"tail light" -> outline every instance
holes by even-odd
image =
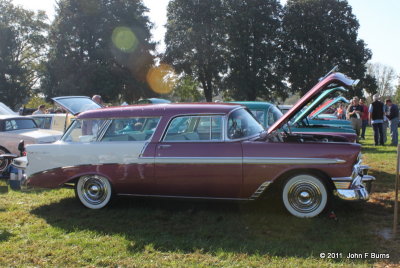
[[[24,140],[21,140],[18,145],[18,149],[19,151],[21,156],[26,156],[26,153],[24,144]]]

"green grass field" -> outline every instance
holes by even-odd
[[[334,210],[339,220],[330,219],[325,215],[312,219],[298,219],[286,213],[278,201],[271,199],[247,203],[230,203],[128,198],[119,198],[110,207],[96,211],[83,208],[75,199],[73,191],[65,189],[25,193],[11,191],[0,195],[0,267],[12,267],[41,266],[48,267],[102,267],[211,267],[215,266],[230,267],[302,267],[397,266],[400,261],[400,239],[384,239],[385,235],[390,234],[393,218],[394,187],[396,168],[396,147],[376,147],[372,145],[372,131],[368,129],[367,141],[363,141],[364,162],[371,166],[370,174],[376,176],[375,191],[368,202],[358,203],[335,202]],[[348,253],[364,254],[369,253],[389,254],[389,259],[361,258],[347,258]],[[331,253],[337,253],[337,258],[320,258],[321,252],[327,256]]]

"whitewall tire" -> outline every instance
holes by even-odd
[[[304,218],[309,218],[314,217],[318,215],[323,212],[328,202],[329,194],[328,190],[325,184],[318,178],[312,175],[306,174],[300,174],[302,175],[297,175],[290,178],[286,181],[283,187],[282,193],[282,197],[283,203],[288,212],[297,217]]]
[[[78,183],[77,181],[75,191],[77,197],[82,204],[88,208],[93,209],[100,209],[106,206],[110,202],[112,195],[112,187],[110,183],[107,178],[97,175],[87,175],[79,178]]]

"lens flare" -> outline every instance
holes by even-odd
[[[127,27],[119,27],[115,28],[112,34],[112,41],[115,47],[122,51],[127,53],[132,52],[137,48],[139,42],[136,36],[133,31],[129,28]]]
[[[152,67],[148,72],[146,77],[149,85],[151,89],[155,92],[159,94],[167,94],[171,92],[175,86],[176,82],[176,76],[173,68],[170,66],[166,64],[161,64],[158,66]]]

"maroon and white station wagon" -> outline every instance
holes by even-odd
[[[311,135],[296,135],[288,133],[281,133],[280,129],[288,118],[284,116],[266,131],[242,105],[216,103],[212,104],[172,104],[142,105],[96,109],[80,113],[60,141],[53,144],[31,145],[26,148],[27,156],[15,159],[13,165],[25,171],[21,180],[23,189],[42,188],[73,187],[80,202],[88,208],[98,209],[107,205],[113,195],[248,200],[258,199],[270,186],[279,189],[285,208],[292,214],[299,217],[314,217],[323,211],[333,194],[345,200],[366,200],[369,194],[365,185],[375,179],[367,174],[368,167],[361,164],[360,144],[330,142],[328,138],[319,139]],[[356,82],[339,73],[333,73],[323,79],[304,96],[287,114],[299,111],[309,100],[317,97],[325,89],[334,86],[350,87]],[[78,96],[71,99],[65,98],[61,102],[73,104],[91,102]]]

